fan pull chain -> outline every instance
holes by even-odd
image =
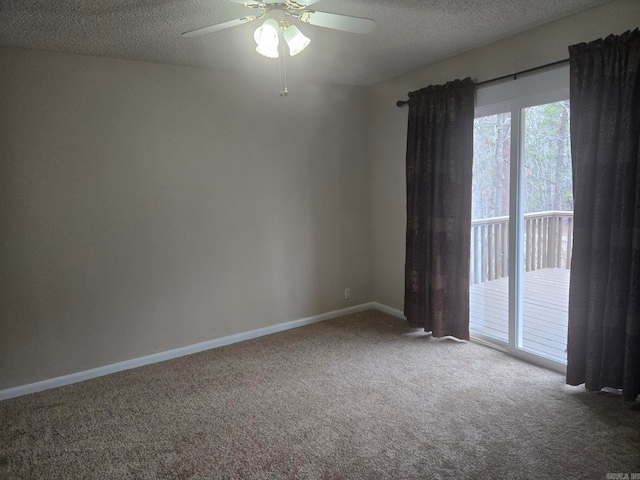
[[[283,84],[282,65],[282,55],[278,55],[279,78],[280,84],[280,96],[283,96]]]
[[[282,45],[282,56],[281,54],[283,68],[280,69],[281,85],[280,97],[289,95],[288,94],[287,82],[286,65],[286,49],[284,45]],[[284,88],[282,88],[282,84],[283,70],[284,72]]]

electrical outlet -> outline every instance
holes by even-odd
[[[344,298],[346,299],[350,299],[350,288],[346,288],[344,291]]]

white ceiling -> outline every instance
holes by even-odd
[[[371,18],[377,21],[379,27],[372,33],[363,36],[302,24],[297,25],[313,42],[299,56],[286,58],[289,82],[307,80],[365,86],[372,85],[456,54],[509,36],[524,30],[611,1],[605,0],[322,0],[311,7],[316,10]],[[194,38],[181,38],[182,32],[251,14],[252,10],[228,0],[0,0],[0,45],[139,60],[170,64],[197,66],[271,77],[278,77],[278,60],[266,59],[255,52],[253,32],[258,24],[252,23]]]

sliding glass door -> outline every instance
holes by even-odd
[[[472,217],[470,289],[470,312],[472,333],[478,333],[503,342],[509,342],[509,280],[510,172],[511,116],[510,112],[500,112],[478,117],[474,121],[474,145],[472,203]]]
[[[522,330],[519,347],[540,356],[566,364],[567,317],[573,218],[573,206],[569,127],[570,112],[568,99],[524,108],[521,113],[522,162],[523,250],[521,269],[523,273]]]
[[[538,363],[561,369],[566,365],[567,312],[571,253],[573,204],[572,197],[569,128],[570,113],[567,89],[542,94],[513,98],[507,101],[477,108],[474,130],[474,152],[472,214],[470,315],[472,336],[500,345],[515,354]]]

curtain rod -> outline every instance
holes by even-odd
[[[511,79],[516,80],[520,76],[557,66],[568,63],[570,59],[569,58],[535,67],[521,71],[506,75],[483,81],[475,84],[476,88],[487,84],[499,82],[504,80]],[[397,107],[402,107],[407,104],[410,100],[400,100],[396,102]]]

